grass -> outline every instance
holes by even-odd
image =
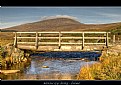
[[[0,46],[4,46],[8,44],[9,43],[13,43],[13,40],[1,39],[0,40]]]
[[[0,46],[4,46],[9,43],[13,43],[13,36],[14,36],[12,32],[0,32]]]
[[[115,29],[108,30],[113,34],[121,34],[121,26],[120,26]]]
[[[110,33],[113,34],[110,36],[114,37],[112,36],[113,35],[115,35],[116,36],[116,40],[118,40],[119,37],[121,40],[121,26],[119,26],[114,29],[110,29],[106,31],[112,32]]]
[[[5,48],[4,47],[0,47],[0,67],[1,67],[5,64],[4,60],[6,56]]]
[[[13,43],[13,33],[11,32],[0,32],[0,66],[1,64],[0,68],[2,65],[5,65],[5,58],[9,57],[8,56],[6,52],[7,52],[5,48],[7,44],[12,43]]]
[[[110,55],[111,54],[107,55],[108,56],[104,55],[100,57],[100,62],[92,65],[88,67],[86,66],[81,69],[79,74],[77,78],[79,80],[121,80],[121,54],[118,54],[118,56],[112,54]]]

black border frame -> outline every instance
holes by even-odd
[[[76,6],[80,7],[83,6],[81,7],[86,6],[92,6],[96,7],[101,6],[121,6],[120,1],[121,0],[113,0],[115,1],[108,0],[110,1],[106,0],[94,0],[96,1],[92,0],[94,1],[90,0],[82,0],[84,1],[80,0],[42,0],[44,1],[40,0],[25,0],[27,1],[23,0],[1,0],[0,6],[4,7],[5,5],[5,7],[14,6],[12,7],[17,6],[35,6],[44,7],[48,6],[52,7],[50,6],[55,7],[53,6],[58,7],[58,6],[61,7],[61,6],[64,7],[62,6],[67,7],[71,6],[74,7],[72,6],[76,7]],[[111,84],[118,85],[116,84],[121,84],[121,81],[119,80],[113,80],[109,81],[105,80],[104,81],[92,80],[0,80],[3,81],[0,83],[4,84],[11,85],[23,84],[27,84],[25,85],[31,84],[36,85],[34,84],[45,85],[83,85],[87,84],[88,85],[92,84],[92,85],[96,84],[96,85],[100,84],[101,85],[106,84],[110,85]]]
[[[1,0],[0,5],[3,6],[121,6],[120,1],[121,0]]]

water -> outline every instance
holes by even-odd
[[[95,63],[98,61],[93,61],[95,57],[99,57],[101,55],[100,53],[92,52],[46,52],[48,53],[44,53],[32,54],[31,57],[31,61],[26,67],[23,63],[23,68],[21,72],[17,73],[11,74],[6,75],[6,79],[5,77],[4,79],[12,80],[10,79],[14,80],[18,79],[20,80],[24,79],[22,80],[37,80],[35,79],[40,80],[75,80],[82,66],[83,68],[83,66],[88,64],[90,65]],[[87,62],[83,60],[80,60],[83,58],[89,59],[92,61]],[[15,69],[17,68],[13,68],[11,69]],[[22,69],[22,66],[21,67]],[[48,68],[45,68],[46,67]]]

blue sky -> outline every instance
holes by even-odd
[[[46,19],[56,17],[67,17],[72,18],[81,22],[81,23],[90,24],[101,24],[110,23],[121,22],[121,6],[119,7],[0,7],[0,28],[5,28],[14,26],[22,24],[34,22],[44,20],[42,19]]]

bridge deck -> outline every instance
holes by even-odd
[[[100,50],[104,49],[102,48],[106,46],[102,45],[96,45],[98,46],[93,45],[89,46],[85,46],[83,50],[82,50],[82,46],[61,46],[60,50],[58,46],[39,46],[37,50],[35,46],[18,45],[18,48],[23,49],[36,51],[91,51],[96,50]]]

